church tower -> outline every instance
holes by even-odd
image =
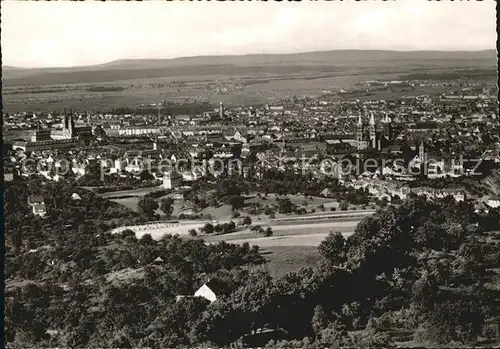
[[[424,142],[421,142],[420,146],[419,147],[419,158],[421,162],[425,162],[426,161],[425,157],[426,159],[425,147]]]
[[[372,149],[377,149],[378,147],[377,141],[376,126],[375,122],[374,115],[375,114],[371,113],[370,118],[369,127],[368,127],[371,146]]]
[[[72,138],[76,136],[75,128],[75,124],[73,118],[73,113],[71,109],[70,109],[69,126],[68,124],[70,138]]]
[[[392,121],[390,117],[389,117],[386,112],[382,127],[382,132],[386,139],[386,140],[391,141],[393,140],[393,132]]]
[[[224,106],[222,100],[220,103],[219,114],[220,112],[220,118],[223,119],[224,117]]]
[[[66,110],[66,108],[64,108],[63,123],[63,129],[67,129],[68,127],[68,120]]]
[[[360,113],[358,117],[358,120],[356,128],[356,132],[357,148],[360,149],[362,148],[362,144],[364,139],[364,127],[362,118],[361,113]]]

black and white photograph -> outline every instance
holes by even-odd
[[[429,1],[425,0],[347,1],[5,1],[1,3],[4,268],[4,347],[11,349],[68,348],[105,349],[231,348],[296,349],[381,348],[500,348],[500,128],[498,108],[497,1]]]

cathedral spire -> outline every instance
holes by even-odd
[[[363,123],[361,113],[359,113],[358,116],[358,122],[357,126],[363,126]]]
[[[63,123],[63,127],[64,129],[68,128],[68,121],[66,108],[64,108]]]
[[[373,111],[370,116],[370,126],[375,126],[375,121]]]

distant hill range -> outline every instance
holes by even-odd
[[[323,72],[347,71],[351,68],[403,68],[408,67],[465,68],[470,67],[477,68],[496,67],[497,55],[496,50],[472,51],[393,51],[371,50],[341,50],[288,54],[260,54],[186,57],[167,59],[124,59],[98,65],[62,68],[24,68],[8,66],[3,66],[3,86],[37,86],[61,84],[105,82],[109,81],[204,75],[251,75],[260,73],[281,74],[289,74],[308,71]]]

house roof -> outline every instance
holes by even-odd
[[[390,145],[385,148],[389,151],[400,151],[404,148],[403,147],[402,145],[392,144],[394,145]]]
[[[42,196],[34,195],[32,195],[28,197],[28,203],[31,204],[40,204],[44,202],[44,200]]]
[[[38,213],[46,213],[46,209],[45,204],[41,203],[43,204],[35,204],[33,205],[34,209],[35,212]]]
[[[205,285],[217,295],[225,294],[228,291],[226,285],[221,282],[220,280],[213,278],[211,278],[203,284]]]

